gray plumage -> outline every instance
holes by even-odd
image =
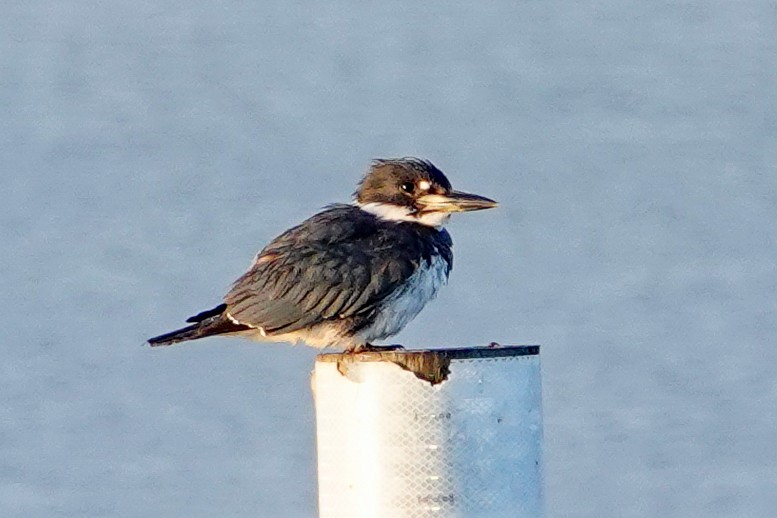
[[[352,331],[358,330],[380,303],[413,275],[422,264],[431,265],[433,255],[440,254],[446,262],[445,277],[452,268],[452,242],[447,231],[409,224],[397,224],[385,221],[354,206],[334,205],[278,237],[261,252],[248,272],[238,279],[225,298],[228,313],[239,322],[262,328],[269,334],[288,333],[332,319],[347,320]]]

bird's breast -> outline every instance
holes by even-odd
[[[374,340],[380,340],[398,333],[403,328],[421,311],[426,304],[435,297],[442,286],[447,283],[449,267],[448,263],[442,255],[436,254],[431,256],[429,261],[422,261],[418,268],[404,283],[399,286],[379,304],[372,321],[359,333],[368,344]]]

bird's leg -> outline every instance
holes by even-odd
[[[396,344],[388,345],[384,345],[378,346],[367,343],[355,349],[354,348],[354,352],[377,352],[390,351],[403,350],[405,349],[402,345]]]

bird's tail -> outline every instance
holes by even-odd
[[[194,322],[192,325],[167,333],[151,338],[147,340],[151,347],[172,345],[177,343],[212,336],[250,330],[250,327],[236,323],[224,316],[226,305],[222,304],[210,310],[204,311],[199,314],[189,318],[186,322]]]
[[[201,329],[202,325],[200,322],[177,330],[154,337],[148,339],[148,342],[152,347],[157,346],[165,346],[202,337]]]

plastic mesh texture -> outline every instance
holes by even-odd
[[[433,386],[390,362],[362,362],[350,367],[346,376],[338,372],[336,362],[317,362],[313,383],[316,400],[319,477],[319,518],[498,518],[542,516],[542,427],[539,355],[481,359],[452,360],[448,380]]]

